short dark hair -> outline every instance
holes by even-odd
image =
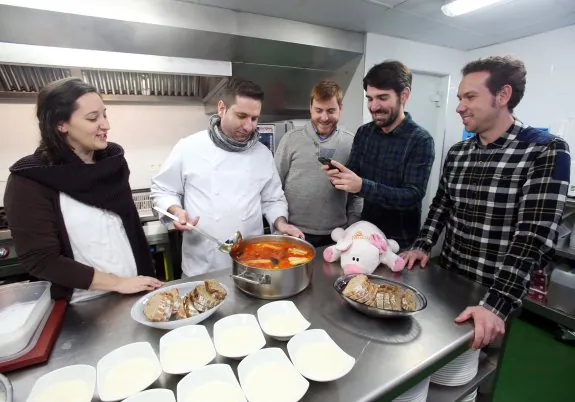
[[[526,84],[526,69],[524,64],[521,60],[508,56],[500,57],[499,55],[476,60],[469,63],[463,67],[462,72],[463,76],[477,72],[488,72],[490,75],[486,82],[486,85],[492,95],[496,95],[505,85],[509,85],[512,89],[512,93],[508,105],[509,112],[512,112],[524,96]]]
[[[58,80],[50,83],[43,87],[38,94],[36,112],[39,124],[39,128],[41,136],[40,145],[40,150],[44,159],[51,164],[56,164],[61,161],[65,150],[70,147],[65,140],[64,136],[58,129],[58,125],[62,122],[66,122],[70,120],[71,116],[77,108],[77,100],[84,95],[90,93],[100,93],[95,87],[85,82],[79,78],[72,77]]]
[[[263,102],[264,98],[264,93],[261,87],[252,81],[246,79],[240,78],[232,78],[227,82],[223,92],[222,99],[227,106],[234,104],[236,100],[236,96],[246,97]]]
[[[412,72],[407,66],[400,62],[395,60],[387,60],[372,67],[363,79],[363,86],[364,90],[367,90],[367,86],[371,86],[381,90],[394,90],[398,96],[406,87],[411,89],[412,81]]]

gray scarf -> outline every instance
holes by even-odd
[[[246,141],[237,141],[227,136],[221,131],[220,124],[220,116],[216,114],[210,117],[208,129],[211,140],[217,147],[230,152],[242,152],[247,150],[254,146],[259,140],[259,134],[256,129]]]

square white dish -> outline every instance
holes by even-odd
[[[287,341],[293,336],[309,328],[310,324],[301,313],[292,301],[282,300],[268,303],[258,309],[257,314],[258,320],[264,333],[269,336],[281,341]]]
[[[266,343],[266,341],[255,316],[251,314],[235,314],[221,319],[214,324],[213,331],[214,343],[217,353],[222,356],[234,359],[240,359],[264,347]]]
[[[170,374],[185,374],[204,366],[211,362],[216,356],[216,352],[214,346],[207,330],[204,325],[189,325],[171,331],[162,336],[159,343],[160,356],[160,360],[163,371]]]
[[[177,402],[194,402],[198,401],[207,402],[246,402],[246,399],[240,386],[230,366],[226,364],[211,364],[198,369],[185,376],[177,385]]]
[[[60,402],[90,402],[93,398],[96,385],[96,369],[88,365],[71,365],[50,372],[40,377],[35,383],[26,401],[29,402],[48,402],[56,400]]]
[[[168,291],[174,288],[178,289],[179,294],[182,298],[191,291],[198,285],[204,284],[204,281],[195,281],[189,282],[181,283],[160,288],[143,296],[137,301],[134,304],[131,309],[131,315],[132,319],[141,324],[159,329],[170,330],[184,326],[198,324],[208,318],[218,310],[225,302],[228,296],[217,305],[211,309],[195,316],[184,319],[159,322],[150,321],[144,314],[144,306],[152,296],[158,293]],[[229,289],[224,285],[220,283],[221,286],[225,289],[227,294],[229,295]]]
[[[309,387],[309,382],[297,371],[283,351],[279,348],[266,348],[253,353],[249,355],[238,364],[238,374],[242,388],[249,402],[296,402],[302,399]]]
[[[159,378],[162,373],[162,369],[159,360],[150,343],[146,342],[136,342],[117,348],[100,359],[97,364],[97,385],[98,393],[102,402],[108,402],[122,400],[138,393],[147,388]]]
[[[0,322],[2,322],[2,326],[0,326],[0,361],[16,359],[19,355],[30,343],[40,325],[45,324],[45,319],[52,303],[50,295],[51,283],[46,281],[39,281],[28,283],[16,283],[3,286],[0,290]]]
[[[323,329],[314,329],[302,332],[296,335],[288,342],[287,347],[289,355],[296,369],[305,377],[314,381],[321,382],[334,381],[344,376],[351,371],[355,363],[355,359],[343,351]]]
[[[123,402],[177,402],[173,392],[167,389],[151,389],[149,390],[143,391],[124,400]]]

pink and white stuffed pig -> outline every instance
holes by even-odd
[[[345,274],[369,274],[373,273],[380,263],[385,265],[395,272],[401,271],[405,267],[405,262],[401,257],[396,254],[399,250],[399,246],[397,242],[386,238],[382,231],[376,226],[366,221],[359,221],[346,228],[348,229],[337,228],[332,231],[331,236],[336,244],[325,249],[323,255],[325,260],[329,262],[334,262],[341,258],[341,265]]]

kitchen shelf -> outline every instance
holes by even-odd
[[[560,248],[556,248],[555,251],[555,255],[561,257],[575,260],[575,250],[574,248],[566,247],[562,247]]]
[[[524,309],[541,316],[547,319],[565,327],[572,330],[575,330],[575,317],[567,314],[561,311],[547,306],[541,303],[525,298],[523,301],[523,305]]]
[[[478,373],[470,382],[461,386],[453,387],[443,386],[431,383],[430,384],[427,402],[459,402],[474,391],[480,384],[494,374],[497,367],[495,356],[491,357],[484,353],[481,353],[479,361]]]

